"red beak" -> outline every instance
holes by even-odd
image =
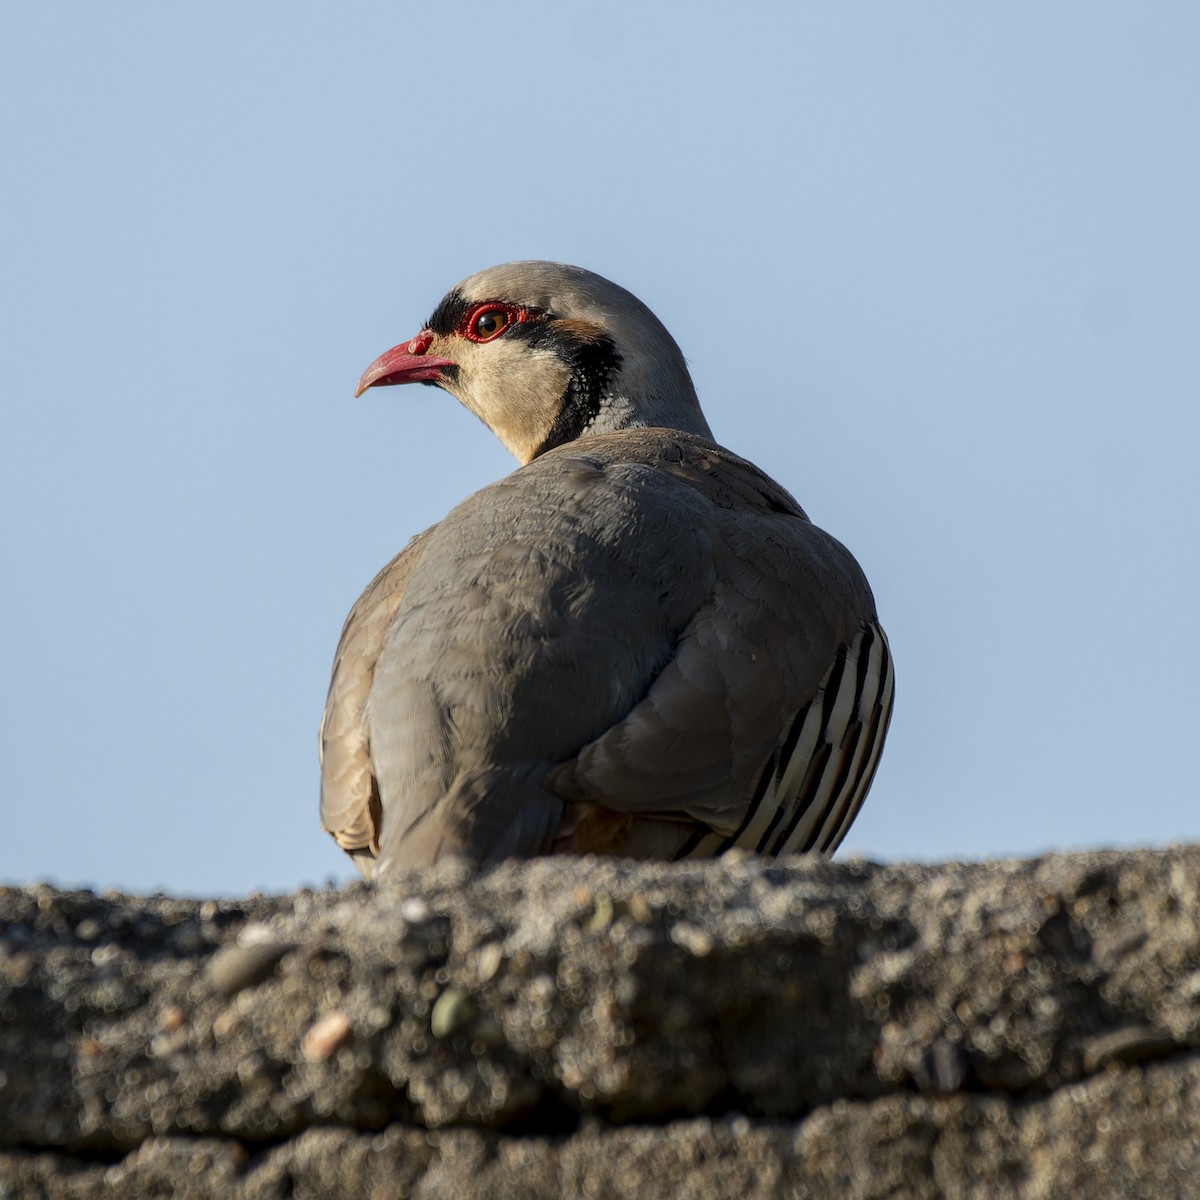
[[[386,352],[373,362],[360,379],[354,396],[359,396],[370,387],[396,385],[417,382],[439,382],[444,368],[454,365],[452,360],[428,355],[427,351],[433,340],[433,335],[426,329],[409,341],[396,346]]]

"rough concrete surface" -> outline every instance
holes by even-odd
[[[999,1197],[1200,1197],[1200,847],[930,867],[729,858],[714,863],[642,864],[596,859],[545,859],[471,875],[459,866],[408,875],[382,888],[203,901],[0,888],[0,1197],[186,1196],[283,1197]]]

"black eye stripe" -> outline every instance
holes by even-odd
[[[433,333],[444,337],[449,336],[458,330],[475,304],[466,300],[458,289],[453,289],[441,302],[425,326]]]

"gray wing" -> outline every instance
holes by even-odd
[[[675,654],[630,713],[548,776],[548,785],[564,797],[622,813],[689,818],[698,828],[679,834],[674,854],[711,855],[736,844],[760,851],[833,850],[856,815],[871,780],[890,718],[894,677],[885,636],[875,619],[871,594],[852,556],[834,539],[809,523],[775,514],[727,513],[714,544],[717,583],[679,640]],[[624,852],[639,853],[636,822],[621,833]]]

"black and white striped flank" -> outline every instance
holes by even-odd
[[[727,837],[715,832],[698,834],[681,848],[677,858],[716,856],[735,846],[760,853],[776,855],[814,852],[829,855],[838,847],[856,817],[872,781],[881,753],[891,715],[894,695],[894,670],[886,635],[876,622],[865,623],[850,646],[843,645],[813,700],[797,714],[784,741],[768,763],[741,825]]]

